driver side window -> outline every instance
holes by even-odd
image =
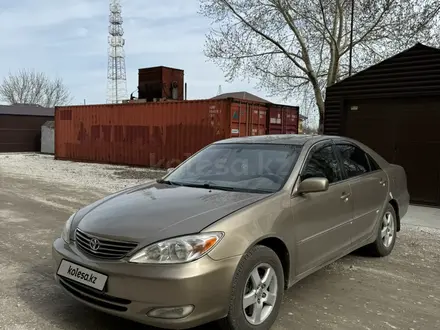
[[[337,182],[342,180],[342,173],[337,159],[331,144],[323,144],[317,146],[313,148],[306,162],[306,164],[302,171],[301,176],[301,180],[304,180],[308,178],[318,177],[322,177],[327,178],[330,184]]]

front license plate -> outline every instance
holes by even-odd
[[[78,265],[65,260],[62,261],[58,269],[57,274],[61,276],[101,291],[104,289],[108,276]]]

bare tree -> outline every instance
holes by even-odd
[[[45,107],[51,107],[65,105],[71,101],[70,93],[64,84],[61,78],[51,79],[45,74],[31,70],[21,70],[15,74],[10,73],[3,81],[0,85],[0,98],[4,101],[10,104],[15,104],[19,103],[24,104],[36,104]]]
[[[303,100],[304,95],[314,100],[314,108],[319,110],[319,127],[321,132],[323,127],[325,88],[348,76],[350,47],[353,49],[353,64],[352,68],[354,73],[409,47],[418,42],[434,45],[439,45],[439,20],[440,0],[200,0],[200,13],[212,20],[214,27],[207,36],[205,54],[225,71],[226,78],[230,81],[240,77],[257,79],[259,88],[266,90],[273,96],[282,96],[286,99],[294,97]],[[352,42],[350,30],[352,3],[354,7],[354,22]]]
[[[309,125],[307,122],[303,124],[303,128],[302,130],[303,134],[316,134],[318,133],[318,129],[316,127]]]

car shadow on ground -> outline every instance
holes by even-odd
[[[100,312],[82,304],[62,291],[55,282],[53,272],[53,265],[47,261],[29,268],[21,274],[16,285],[17,294],[20,301],[28,307],[33,312],[43,319],[50,320],[52,325],[58,328],[64,329],[99,330],[118,330],[122,329],[139,330],[160,330],[157,328],[146,326],[117,317]],[[218,329],[215,325],[212,324],[201,327],[192,329],[196,330]]]

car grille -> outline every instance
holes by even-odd
[[[109,309],[121,312],[124,312],[128,310],[127,306],[132,302],[129,300],[115,297],[102,293],[97,292],[94,290],[86,287],[64,278],[59,277],[59,281],[63,288],[79,299],[83,300],[91,304],[93,304],[103,308]]]
[[[84,252],[88,254],[99,258],[108,259],[115,259],[113,260],[121,259],[134,249],[138,244],[133,242],[128,242],[118,241],[101,238],[96,236],[90,235],[76,228],[76,244],[79,249]]]

